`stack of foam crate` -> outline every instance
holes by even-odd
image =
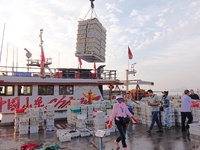
[[[95,130],[104,129],[105,129],[105,124],[106,126],[105,119],[105,112],[101,111],[98,111],[94,113],[95,118],[94,119],[94,126]]]
[[[78,116],[77,114],[76,127],[80,129],[85,129],[86,127],[86,121],[87,115],[85,114],[79,114]]]
[[[29,108],[30,120],[30,133],[38,133],[39,129],[39,108]]]
[[[146,105],[145,109],[146,115],[146,124],[149,125],[151,124],[152,116],[152,109],[150,105],[149,107],[146,103],[145,107]]]
[[[146,107],[146,103],[140,103],[141,107],[141,123],[143,124],[147,124],[147,120]]]
[[[190,134],[193,135],[200,136],[200,123],[193,123],[188,125],[190,126],[189,130]]]
[[[175,125],[177,126],[181,126],[181,114],[180,107],[174,107],[175,113]]]
[[[47,104],[46,117],[46,130],[50,131],[54,130],[54,116],[55,114],[54,109],[54,105],[50,104]]]
[[[19,134],[28,134],[29,130],[29,118],[27,117],[20,117],[19,120]]]
[[[37,109],[39,109],[39,119],[38,117],[39,121],[39,129],[44,129],[44,109],[45,108],[41,107]]]
[[[193,121],[194,122],[198,122],[199,118],[198,117],[198,113],[199,107],[192,107],[191,111],[192,109]]]
[[[76,47],[76,56],[81,58],[85,60],[86,61],[91,62],[95,61],[96,62],[105,62],[105,56],[106,38],[106,30],[98,20],[97,18],[93,18],[91,19],[79,21],[78,28],[77,40]],[[95,57],[92,58],[96,60],[88,59],[89,58],[91,58],[91,55]],[[83,56],[87,57],[88,56],[88,58],[85,58]]]
[[[142,110],[140,109],[142,109],[140,105],[136,104],[133,104],[134,113],[135,117],[137,117],[140,123],[142,120]]]
[[[89,126],[92,126],[94,123],[93,116],[94,106],[92,105],[87,105],[87,122]]]
[[[198,123],[200,123],[200,108],[197,112]]]
[[[14,130],[15,132],[19,132],[19,130],[20,118],[23,118],[25,115],[25,113],[16,113],[15,111],[14,124]]]
[[[106,102],[105,101],[101,101],[100,104],[100,110],[104,112],[106,112]]]
[[[72,141],[71,140],[71,134],[66,130],[58,130],[56,131],[57,137],[58,137],[60,142]]]
[[[71,100],[71,105],[67,107],[67,120],[68,124],[72,125],[76,125],[77,114],[78,115],[79,115],[81,111],[80,106],[80,100]]]

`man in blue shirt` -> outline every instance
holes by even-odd
[[[170,129],[170,123],[169,118],[170,106],[169,108],[170,104],[170,101],[168,97],[168,91],[164,91],[162,92],[163,94],[162,101],[162,105],[164,109],[164,122],[166,129]]]

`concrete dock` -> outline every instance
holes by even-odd
[[[192,135],[188,132],[182,133],[180,127],[173,127],[169,130],[166,130],[162,133],[156,133],[157,127],[155,126],[151,134],[147,133],[148,126],[141,124],[136,125],[130,124],[127,129],[126,142],[127,140],[128,150],[200,150],[200,136],[196,136]],[[80,137],[74,138],[69,142],[60,142],[56,135],[56,131],[41,131],[37,134],[19,135],[18,133],[14,133],[14,126],[0,126],[0,150],[19,150],[22,145],[30,143],[35,143],[39,144],[43,143],[45,147],[52,145],[56,143],[60,146],[60,149],[69,150],[99,150],[100,140],[99,138],[94,136],[86,137]],[[115,140],[119,133],[115,132],[116,133],[111,133],[111,135],[103,138],[103,150],[114,150],[116,149],[113,141]],[[120,144],[121,148],[119,149],[122,150],[123,149],[121,143]],[[58,123],[56,126],[59,127]]]

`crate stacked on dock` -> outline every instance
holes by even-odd
[[[71,134],[66,130],[58,130],[56,131],[57,137],[58,137],[60,142],[72,141],[71,140]]]
[[[193,124],[189,124],[190,127],[189,131],[191,135],[193,135],[200,136],[200,124],[198,123],[191,123]]]
[[[30,122],[30,130],[29,128],[30,132],[31,133],[38,133],[39,129],[39,108],[29,108]]]
[[[94,125],[93,114],[94,109],[94,105],[87,105],[87,123],[89,126],[93,126]]]
[[[200,123],[200,108],[197,112],[198,123]]]
[[[29,118],[27,117],[20,117],[19,120],[19,134],[28,134],[29,130]]]
[[[15,112],[14,123],[14,130],[15,132],[19,132],[19,130],[20,118],[23,118],[25,115],[25,113],[19,113]]]
[[[106,102],[104,101],[100,101],[100,110],[104,112],[106,112]]]
[[[146,103],[140,103],[141,109],[141,121],[139,121],[143,124],[147,124],[147,120],[146,107]]]
[[[44,119],[45,121],[44,116],[44,109],[45,108],[41,107],[39,109],[39,119],[38,117],[39,121],[39,129],[44,129]]]
[[[106,110],[111,109],[112,109],[113,106],[112,105],[110,100],[105,100],[104,99],[105,103]]]
[[[88,112],[88,108],[87,105],[83,104],[80,106],[81,112],[81,114],[86,114],[86,116]]]
[[[99,103],[95,103],[97,104],[93,104],[94,108],[94,111],[101,111],[101,104]]]
[[[199,109],[199,107],[193,107],[191,108],[193,117],[193,122],[197,123],[199,120],[199,115],[198,117],[199,113],[198,115],[199,111],[198,113]]]
[[[175,106],[174,108],[175,116],[175,125],[177,126],[181,126],[181,112],[180,107]]]
[[[84,129],[79,129],[80,135],[82,137],[90,136],[91,135],[90,131],[86,128],[82,128]]]
[[[46,130],[54,130],[54,116],[55,114],[54,109],[54,105],[50,104],[47,104],[46,115]]]
[[[148,106],[147,102],[145,105],[146,119],[146,124],[149,125],[151,124],[152,118],[152,110],[151,106]]]
[[[85,114],[79,114],[78,116],[77,114],[76,127],[80,129],[85,129],[86,127],[86,121],[87,115]]]
[[[98,20],[97,18],[93,18],[91,19],[79,21],[78,28],[77,40],[76,47],[76,56],[85,60],[89,62],[105,62],[105,56],[106,38],[106,30]]]
[[[72,125],[76,125],[77,114],[78,115],[79,115],[81,111],[80,106],[80,100],[71,100],[71,102],[70,106],[67,107],[67,120],[68,124]]]
[[[142,117],[141,106],[137,104],[133,104],[134,113],[135,117],[137,117],[140,123],[142,121]]]
[[[98,112],[94,112],[94,117],[95,115],[94,120],[94,127],[96,130],[101,129],[105,129],[105,124],[106,126],[105,119],[105,112],[101,111],[96,111]]]

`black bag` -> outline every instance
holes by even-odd
[[[164,111],[164,110],[163,106],[160,106],[160,111]]]
[[[122,123],[125,124],[129,124],[130,120],[130,118],[128,117],[122,117]]]

